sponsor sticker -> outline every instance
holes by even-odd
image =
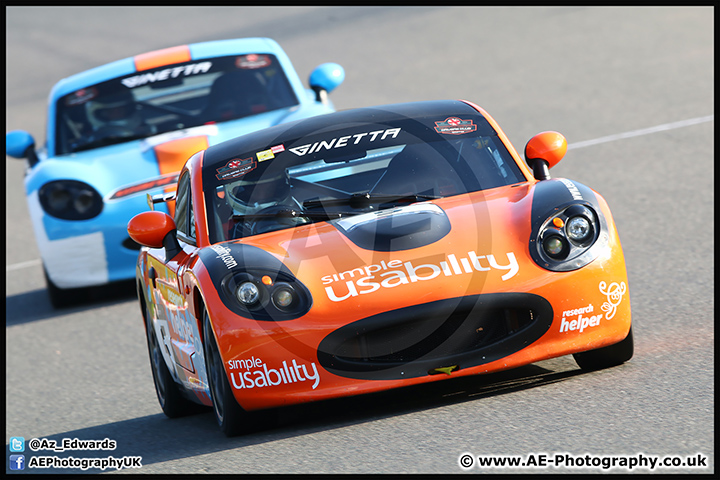
[[[125,78],[121,80],[122,84],[129,88],[135,88],[150,83],[160,82],[171,79],[206,73],[211,69],[212,65],[210,61],[203,62],[178,66],[172,67],[166,69],[153,71],[140,74]]]
[[[256,161],[251,157],[246,159],[232,159],[224,166],[216,170],[216,178],[219,180],[227,180],[237,178],[242,176],[257,167]]]
[[[257,152],[257,156],[258,162],[261,162],[266,160],[273,159],[275,156],[272,150],[264,150],[266,151]]]
[[[389,138],[395,139],[401,131],[401,128],[391,128],[393,129],[380,130],[369,132],[364,132],[346,136],[333,138],[288,149],[297,156],[303,156],[307,154],[312,154],[320,151],[341,148],[351,145],[357,145],[361,142],[372,142],[385,140]]]
[[[230,248],[225,247],[221,245],[211,245],[210,248],[217,253],[217,257],[223,262],[228,270],[229,270],[238,265],[237,262],[233,256]]]
[[[267,364],[259,358],[252,357],[249,359],[229,360],[228,364],[232,384],[235,389],[245,389],[260,388],[302,382],[312,382],[311,389],[316,389],[320,380],[316,365],[313,361],[309,365],[302,363],[298,363],[295,358],[289,362],[285,360],[276,368],[268,368]]]
[[[588,315],[594,312],[594,306],[590,303],[588,306],[564,311],[562,321],[561,319],[560,333],[566,333],[572,331],[577,331],[580,333],[587,328],[598,326],[603,316],[602,314],[596,315]]]
[[[255,69],[267,67],[271,64],[271,60],[269,56],[265,55],[257,54],[248,54],[236,58],[235,62],[236,68],[247,69]]]
[[[458,135],[476,131],[477,127],[472,120],[463,120],[457,117],[449,117],[443,121],[435,122],[436,126],[435,129],[437,133],[444,134]]]
[[[382,288],[392,288],[417,282],[458,275],[471,274],[475,272],[506,272],[500,276],[503,281],[507,281],[519,272],[519,265],[513,252],[506,252],[507,264],[501,264],[496,256],[491,254],[483,255],[477,255],[473,250],[459,258],[454,254],[446,254],[446,260],[435,263],[418,264],[418,262],[396,260],[382,261],[378,264],[367,265],[343,272],[322,276],[321,280],[324,285],[327,296],[332,302],[340,302],[359,295],[370,294]]]
[[[563,178],[558,178],[568,189],[574,200],[582,201],[583,197],[581,193],[575,184],[571,181],[567,179]]]
[[[65,101],[66,106],[75,106],[83,104],[91,100],[97,96],[98,92],[94,87],[87,88],[81,89],[68,96]]]
[[[608,300],[601,305],[601,310],[606,314],[600,313],[593,315],[595,308],[592,303],[584,307],[563,311],[559,333],[565,333],[573,331],[580,333],[587,328],[597,327],[604,316],[606,320],[611,320],[615,316],[617,309],[623,298],[627,290],[625,282],[613,282],[608,286],[605,281],[601,281],[599,285],[599,291],[606,296]]]
[[[622,301],[623,297],[627,290],[625,282],[619,282],[621,283],[613,282],[608,286],[603,280],[599,285],[599,289],[602,294],[606,295],[608,302],[604,302],[601,308],[606,314],[606,319],[610,320],[616,315],[617,308]]]

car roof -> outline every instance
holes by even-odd
[[[198,60],[212,57],[251,53],[267,53],[276,55],[281,63],[289,62],[282,48],[271,38],[253,38],[233,39],[196,43],[154,51],[119,60],[78,73],[57,82],[51,91],[50,98],[54,99],[88,86],[118,77],[135,73],[143,70],[137,68],[137,60],[155,55],[158,59],[165,52],[172,52],[185,47],[189,53],[190,60]],[[153,68],[167,64],[178,63],[172,56],[168,56],[168,61],[155,63]]]
[[[209,147],[204,155],[203,168],[212,168],[218,164],[224,164],[228,159],[240,154],[256,151],[261,152],[281,143],[327,132],[327,136],[331,138],[333,131],[344,129],[356,125],[360,132],[370,125],[391,124],[398,121],[415,118],[424,119],[416,125],[420,132],[432,132],[433,122],[442,122],[450,117],[466,115],[484,119],[483,114],[466,102],[457,100],[437,100],[395,104],[344,110],[271,127]],[[485,118],[482,125],[476,125],[482,131],[495,131]]]

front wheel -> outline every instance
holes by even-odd
[[[237,403],[227,377],[208,313],[205,309],[203,316],[203,334],[205,359],[211,396],[216,419],[223,433],[229,437],[251,432],[260,429],[263,425],[266,414],[253,412],[253,414],[249,414]]]
[[[175,418],[198,413],[206,409],[204,406],[191,401],[183,396],[179,387],[173,379],[163,357],[161,349],[165,346],[159,342],[153,324],[151,315],[146,303],[141,299],[145,311],[146,327],[146,335],[153,379],[158,400],[163,411],[168,418]]]
[[[574,359],[581,369],[589,371],[607,368],[619,365],[631,359],[634,352],[634,346],[632,328],[631,327],[625,339],[618,343],[594,350],[573,354]]]
[[[89,289],[83,288],[62,289],[55,285],[50,278],[44,265],[43,267],[43,271],[49,297],[51,304],[54,308],[63,308],[73,306],[79,304],[87,297]]]

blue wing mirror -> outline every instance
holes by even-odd
[[[309,85],[316,94],[316,101],[327,103],[327,94],[331,92],[343,82],[345,77],[344,69],[341,65],[334,63],[325,63],[315,68],[309,78]]]
[[[11,157],[20,159],[27,158],[32,166],[39,162],[34,148],[35,144],[34,138],[28,132],[20,130],[14,130],[6,134],[6,154]]]

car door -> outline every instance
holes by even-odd
[[[189,389],[198,389],[198,377],[204,377],[203,373],[199,372],[195,359],[202,363],[202,359],[195,358],[200,345],[198,323],[189,308],[182,277],[193,254],[197,250],[189,175],[187,171],[182,174],[178,184],[174,218],[177,229],[177,235],[181,250],[171,258],[166,259],[167,249],[158,249],[153,251],[157,256],[149,255],[148,260],[149,275],[152,281],[153,302],[155,306],[156,330],[161,337],[160,341],[164,344],[163,354],[175,377]]]

